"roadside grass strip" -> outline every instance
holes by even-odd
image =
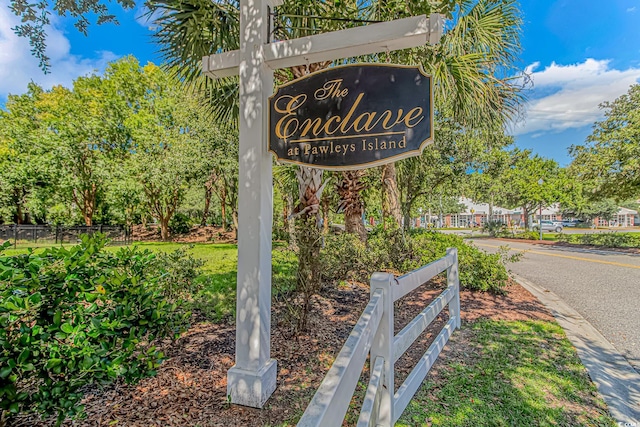
[[[481,320],[463,325],[462,330],[453,335],[445,350],[397,424],[397,426],[455,426],[616,426],[577,355],[560,326],[554,322],[536,321],[504,321]]]

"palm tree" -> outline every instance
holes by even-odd
[[[449,30],[445,32],[438,45],[426,45],[420,48],[391,54],[394,62],[422,65],[425,71],[433,76],[435,105],[437,113],[466,128],[485,129],[494,129],[497,125],[503,128],[505,123],[517,113],[522,96],[513,67],[520,48],[519,35],[521,21],[516,2],[512,0],[486,0],[472,1],[451,1],[441,13],[453,10],[453,2],[459,6],[455,14],[450,16],[452,23]],[[398,186],[396,164],[390,163],[382,167],[383,209],[384,216],[400,224],[402,215]],[[436,122],[435,138],[439,140],[439,129]],[[416,163],[420,158],[403,160]],[[424,12],[414,11],[415,15]],[[382,13],[390,14],[388,9]]]

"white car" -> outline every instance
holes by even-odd
[[[533,230],[537,232],[540,228],[540,224],[542,228],[542,231],[545,231],[562,232],[563,228],[562,222],[558,221],[542,220],[541,223],[537,223],[533,224]]]

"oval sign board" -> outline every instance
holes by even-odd
[[[270,99],[269,124],[269,149],[279,161],[294,163],[325,169],[345,170],[366,168],[421,154],[424,147],[433,140],[433,118],[431,77],[427,75],[418,67],[376,64],[359,64],[330,68],[308,75],[280,87]]]

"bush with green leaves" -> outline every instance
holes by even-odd
[[[163,295],[172,301],[189,299],[203,288],[204,284],[202,280],[196,280],[201,273],[201,269],[205,263],[202,259],[195,258],[187,252],[194,245],[179,248],[170,253],[161,252],[155,253],[155,259],[152,263],[152,271],[159,273],[157,284]]]
[[[4,415],[35,411],[44,415],[56,414],[58,425],[68,416],[82,415],[81,401],[83,388],[92,384],[107,384],[119,377],[130,383],[153,374],[165,356],[152,343],[157,338],[175,335],[185,328],[189,314],[181,309],[178,302],[170,300],[163,292],[161,281],[166,270],[160,269],[153,252],[124,247],[115,253],[102,250],[106,242],[103,235],[82,236],[80,245],[69,248],[51,248],[39,254],[32,252],[14,256],[2,256],[5,245],[0,248],[0,409]]]
[[[390,229],[376,228],[369,236],[366,246],[354,235],[344,234],[327,236],[321,255],[321,262],[324,279],[329,281],[352,280],[367,282],[374,271],[391,271],[397,274],[406,273],[444,256],[448,247],[458,248],[459,264],[459,273],[461,288],[472,290],[501,293],[508,282],[507,263],[518,261],[519,255],[509,256],[505,248],[495,254],[488,254],[473,246],[468,244],[460,236],[419,229],[412,230],[404,234],[398,229]]]
[[[189,216],[179,212],[172,216],[169,222],[169,229],[172,234],[185,234],[190,232],[193,222]]]
[[[628,233],[607,232],[609,233],[566,234],[560,234],[558,237],[558,241],[566,243],[599,246],[614,248],[636,248],[640,247],[640,235]]]
[[[482,228],[482,232],[487,232],[491,237],[495,237],[509,231],[507,227],[502,221],[493,220],[485,223]]]

